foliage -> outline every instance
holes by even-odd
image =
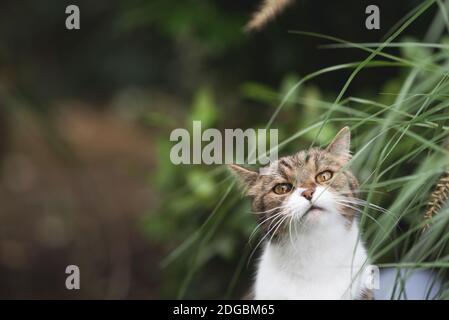
[[[429,0],[417,7],[390,35],[384,42],[371,44],[353,43],[323,35],[306,33],[299,34],[334,40],[340,47],[357,48],[367,53],[367,59],[326,68],[303,77],[287,75],[278,89],[259,83],[246,83],[241,86],[241,97],[272,107],[273,115],[266,126],[280,130],[282,154],[288,154],[312,145],[324,145],[343,125],[349,125],[352,132],[354,154],[350,164],[361,182],[361,197],[380,208],[362,207],[360,220],[364,239],[367,243],[371,260],[379,266],[385,266],[432,269],[444,279],[449,265],[448,238],[449,209],[444,208],[432,218],[431,227],[423,233],[425,208],[434,183],[448,165],[449,151],[441,145],[448,135],[449,54],[446,41],[438,30],[431,25],[429,39],[441,39],[436,43],[425,43],[405,37],[400,38],[410,25],[431,7],[435,6],[435,1]],[[250,283],[254,260],[247,261],[257,242],[248,244],[248,239],[256,225],[249,212],[249,205],[223,167],[196,166],[182,167],[171,165],[168,156],[171,144],[164,139],[160,139],[160,161],[156,184],[164,195],[157,213],[147,219],[146,228],[151,237],[167,244],[171,251],[161,265],[168,283],[165,294],[168,298],[176,292],[178,297],[197,298],[238,297]],[[347,91],[352,82],[363,75],[365,68],[387,68],[399,69],[399,77],[386,81],[380,93],[362,96],[348,95]],[[221,125],[215,115],[217,108],[211,94],[200,89],[192,107],[193,118],[205,118],[210,126]],[[349,69],[351,73],[339,93],[321,92],[311,81],[323,74]],[[449,292],[446,281],[438,297],[449,297]],[[400,47],[400,54],[390,53],[392,47]],[[398,278],[397,283],[400,294],[402,281]],[[251,123],[251,127],[265,127],[261,124]],[[191,116],[185,127],[190,127]],[[440,20],[440,11],[434,21]]]
[[[244,20],[243,16],[230,16],[216,6],[212,3],[207,1],[189,0],[184,1],[168,0],[163,1],[152,1],[148,2],[136,1],[130,1],[123,4],[122,13],[117,23],[117,29],[121,32],[128,32],[153,25],[157,25],[162,32],[171,37],[183,37],[187,36],[200,40],[213,54],[218,53],[238,43],[242,38],[236,36],[237,32]]]

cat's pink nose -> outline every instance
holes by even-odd
[[[301,195],[308,200],[311,201],[314,193],[315,192],[315,188],[310,188],[303,191]]]

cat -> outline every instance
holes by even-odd
[[[293,155],[280,158],[256,172],[235,164],[228,165],[244,186],[246,195],[252,199],[252,210],[259,220],[259,225],[263,231],[264,246],[257,269],[255,282],[250,297],[256,299],[372,299],[372,293],[367,286],[369,274],[367,251],[360,237],[357,215],[357,201],[358,181],[348,168],[350,157],[350,132],[348,127],[344,127],[326,148],[313,148],[301,151]]]

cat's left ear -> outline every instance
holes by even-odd
[[[233,174],[238,177],[240,181],[244,186],[244,187],[248,189],[252,187],[256,181],[259,175],[258,172],[256,172],[234,164],[231,164],[227,166]]]
[[[349,159],[350,157],[350,132],[349,127],[346,126],[340,130],[326,149],[328,152],[336,156],[343,157]]]

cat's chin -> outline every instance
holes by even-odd
[[[318,222],[318,221],[325,210],[319,206],[313,205],[302,215],[301,220],[302,220],[307,223],[313,223]]]

